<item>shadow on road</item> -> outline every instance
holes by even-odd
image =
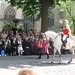
[[[46,56],[42,56],[42,59],[37,59],[38,56],[9,56],[7,57],[0,57],[0,68],[7,68],[5,69],[10,68],[10,69],[23,68],[30,68],[39,67],[52,66],[64,66],[65,64],[65,66],[74,64],[75,66],[75,62],[73,62],[69,64],[67,63],[70,58],[70,56],[63,56],[62,59],[63,57],[63,62],[59,64],[58,61],[59,63],[58,59],[59,61],[58,56],[56,56],[55,63],[52,64],[51,62],[51,58],[47,59],[46,60]]]

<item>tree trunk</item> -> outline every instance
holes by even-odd
[[[42,15],[41,22],[41,32],[44,32],[48,30],[48,5],[47,0],[41,0],[42,2],[42,6],[41,17]]]

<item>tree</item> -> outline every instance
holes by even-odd
[[[23,12],[23,14],[24,14],[29,17],[30,16],[31,16],[37,13],[38,12],[40,13],[37,14],[37,18],[35,19],[39,19],[41,16],[41,31],[44,32],[47,30],[48,30],[48,9],[49,7],[53,7],[56,5],[54,4],[59,4],[59,1],[64,1],[62,0],[5,0],[13,6],[17,6],[17,8],[21,8]]]
[[[75,35],[75,1],[74,1],[68,0],[70,1],[62,2],[61,5],[61,9],[62,9],[66,12],[66,16],[64,17],[68,18],[72,26],[73,32]]]

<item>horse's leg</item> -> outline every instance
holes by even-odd
[[[61,54],[61,49],[58,50],[59,56],[59,63],[63,62],[62,61]]]
[[[73,48],[70,50],[72,54],[71,59],[67,62],[70,63],[71,63],[73,58],[74,58],[74,48]]]
[[[54,60],[55,54],[57,50],[54,48],[54,53],[53,51],[52,59],[51,63],[54,63]]]

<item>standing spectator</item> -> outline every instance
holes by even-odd
[[[16,35],[17,30],[16,26],[13,26],[12,30],[14,35]]]
[[[36,38],[37,35],[37,29],[34,29],[34,34]]]
[[[1,54],[2,48],[5,52],[5,40],[4,42],[1,36],[0,38],[0,54]]]
[[[13,39],[15,36],[12,30],[11,31],[9,36],[8,36],[10,40],[14,40]]]
[[[31,49],[31,54],[34,54],[35,52],[35,43],[36,41],[33,36],[30,41]]]
[[[43,51],[44,52],[42,53],[47,55],[47,59],[49,59],[49,51],[48,46],[48,42],[45,40]]]
[[[12,51],[11,42],[8,36],[5,41],[5,45],[6,53],[7,56],[10,55],[12,56]]]
[[[15,37],[14,37],[12,41],[11,40],[12,52],[14,56],[15,56],[17,52],[17,41]]]
[[[44,45],[45,43],[43,37],[41,40],[40,38],[39,45],[39,55],[38,59],[41,59],[42,51],[43,53]]]
[[[21,37],[23,41],[26,37],[27,35],[27,33],[25,31],[23,31]]]
[[[27,33],[28,40],[30,41],[30,35],[31,34]]]
[[[42,39],[43,37],[42,32],[39,32],[39,39]]]
[[[19,56],[23,54],[22,42],[22,40],[20,36],[17,41],[18,43],[18,54]]]
[[[19,37],[21,37],[18,32],[16,35],[17,41]]]
[[[30,36],[31,38],[35,38],[35,36],[33,32]]]
[[[7,26],[8,34],[10,32],[11,28],[11,26],[9,25]]]
[[[5,40],[7,36],[6,32],[4,30],[1,35],[1,37]]]
[[[30,29],[30,37],[32,35],[33,31],[34,30]]]
[[[23,41],[23,46],[24,54],[26,55],[30,55],[30,52],[31,48],[30,50],[31,46],[30,43],[28,39],[28,37],[26,37]]]
[[[13,29],[11,29],[11,25],[8,25],[7,28],[8,33],[7,31],[8,37],[10,35],[10,31]]]
[[[35,53],[38,54],[39,54],[39,44],[40,40],[38,39],[36,39],[35,46],[35,51],[36,49]]]
[[[12,30],[8,31],[7,29],[8,33],[7,31],[7,37],[9,37],[9,39],[12,32]]]
[[[18,33],[20,33],[21,31],[21,34],[23,30],[21,25],[19,29],[18,28]]]

